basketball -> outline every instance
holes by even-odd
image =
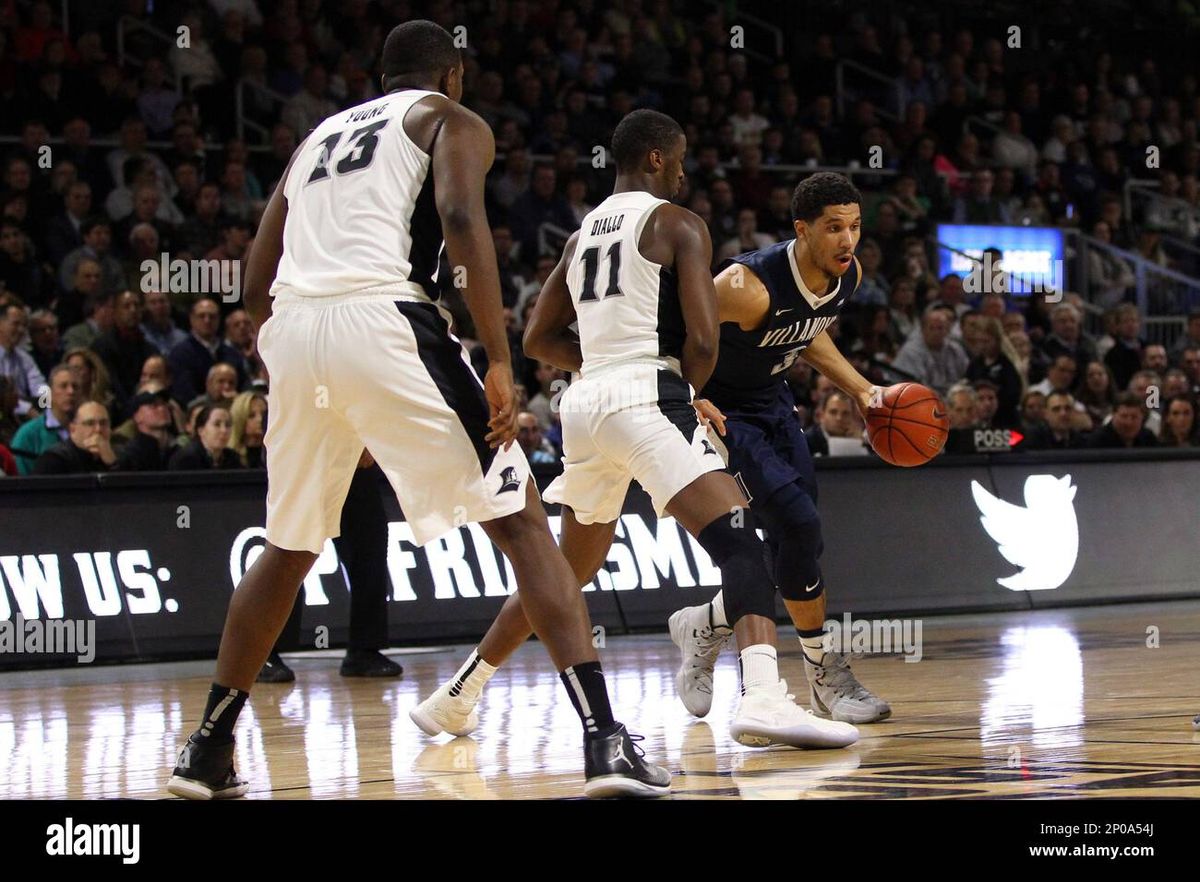
[[[903,467],[919,466],[929,461],[941,451],[948,437],[949,423],[946,408],[937,393],[928,387],[913,382],[904,382],[883,389],[880,406],[870,408],[867,415],[868,438],[873,449],[880,457],[890,464]]]

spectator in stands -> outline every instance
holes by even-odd
[[[149,161],[154,171],[157,184],[169,196],[174,196],[175,188],[170,171],[159,155],[146,151],[147,133],[146,124],[138,117],[132,116],[125,119],[120,128],[119,138],[120,146],[107,153],[106,162],[110,177],[109,187],[118,187],[124,185],[124,169],[126,160],[133,156],[143,156]]]
[[[37,404],[37,400],[46,381],[35,360],[23,347],[28,322],[26,308],[11,303],[0,307],[0,374],[9,377],[15,388],[18,399],[17,414],[24,414]]]
[[[126,237],[126,246],[124,252],[128,255],[124,263],[126,278],[134,282],[139,291],[146,272],[142,269],[146,261],[150,261],[157,267],[160,263],[162,253],[159,235],[155,227],[148,223],[138,223],[130,228]]]
[[[919,315],[916,304],[916,286],[912,279],[904,276],[898,276],[892,280],[889,301],[890,336],[899,343],[906,341],[919,326]]]
[[[180,226],[176,238],[178,247],[197,257],[206,254],[218,245],[220,237],[221,191],[218,183],[206,182],[199,187],[195,202],[195,213]]]
[[[91,347],[98,338],[112,329],[114,312],[115,295],[102,289],[84,301],[84,313],[85,317],[82,321],[68,327],[63,335],[64,346],[68,349]]]
[[[247,391],[237,395],[230,406],[231,422],[231,433],[230,446],[239,457],[243,465],[250,468],[266,468],[264,440],[267,416],[267,398],[261,391]]]
[[[541,427],[549,427],[556,418],[555,409],[557,400],[566,388],[566,373],[546,362],[538,362],[534,376],[537,386],[537,391],[530,399],[527,409],[537,417]]]
[[[1088,281],[1090,298],[1096,305],[1107,309],[1123,301],[1128,290],[1134,286],[1136,280],[1132,269],[1124,259],[1102,247],[1094,247],[1087,250],[1088,268]],[[1106,221],[1100,219],[1092,226],[1092,235],[1104,243],[1112,243],[1111,229]]]
[[[492,234],[500,280],[501,301],[506,307],[515,308],[518,302],[521,289],[524,287],[527,271],[522,263],[514,255],[515,247],[512,229],[507,224],[498,224],[492,228]]]
[[[59,282],[64,291],[69,291],[77,284],[76,271],[79,263],[85,260],[93,260],[99,264],[101,273],[100,289],[109,293],[114,293],[125,288],[124,271],[119,261],[110,251],[112,240],[112,228],[110,222],[102,217],[94,216],[84,222],[80,228],[84,244],[71,252],[65,257],[59,270]]]
[[[78,385],[77,404],[86,401],[94,401],[111,408],[114,398],[107,370],[98,355],[88,347],[67,348],[63,361],[72,371]]]
[[[1055,358],[1048,368],[1046,378],[1031,387],[1048,396],[1052,391],[1070,391],[1075,388],[1078,366],[1073,356],[1063,354]]]
[[[996,421],[999,408],[999,388],[997,384],[985,378],[972,381],[971,386],[975,393],[975,427],[985,429],[1007,428]]]
[[[1047,396],[1039,390],[1033,389],[1027,389],[1022,398],[1020,410],[1021,422],[1020,431],[1024,434],[1028,435],[1044,422]]]
[[[176,163],[173,167],[173,178],[178,189],[173,201],[181,216],[185,219],[195,213],[195,204],[202,181],[198,164],[192,160],[184,160]]]
[[[720,248],[716,258],[719,262],[745,252],[760,249],[774,243],[772,237],[757,230],[757,214],[752,208],[743,208],[738,212],[737,221],[737,235],[724,243]]]
[[[525,282],[519,289],[515,309],[516,313],[521,317],[521,327],[525,328],[525,313],[529,304],[535,300],[558,261],[554,255],[542,255],[537,258],[533,278]]]
[[[1033,428],[1017,446],[1016,450],[1076,449],[1086,446],[1086,437],[1074,428],[1075,414],[1075,401],[1068,392],[1054,392],[1047,397],[1045,406],[1046,414],[1045,422]]]
[[[1070,355],[1078,365],[1090,363],[1098,357],[1095,342],[1091,337],[1082,331],[1082,317],[1078,308],[1070,303],[1063,302],[1054,306],[1050,313],[1051,333],[1042,340],[1040,347],[1046,358],[1051,361],[1059,355]]]
[[[242,358],[242,370],[246,376],[252,376],[251,363],[258,358],[255,343],[256,333],[248,313],[243,309],[232,310],[225,318],[225,330],[224,343],[237,352]]]
[[[264,194],[269,194],[281,177],[298,143],[297,134],[288,124],[281,122],[276,124],[271,128],[270,152],[256,154],[255,159],[256,164],[255,171],[264,188]]]
[[[890,298],[890,285],[881,272],[882,254],[878,244],[873,239],[867,238],[860,243],[857,254],[862,269],[859,286],[853,296],[855,302],[861,304],[887,305]]]
[[[69,253],[83,245],[82,226],[92,208],[92,187],[85,181],[78,180],[67,188],[63,210],[50,219],[43,238],[45,247],[46,257],[53,266],[59,266]]]
[[[983,318],[979,322],[981,332],[979,353],[971,360],[966,369],[965,378],[971,381],[988,380],[996,389],[998,404],[994,424],[987,427],[1014,428],[1019,424],[1018,407],[1023,390],[1023,383],[1015,365],[1016,355],[1011,344],[1004,335],[1000,322],[995,318]]]
[[[825,393],[818,399],[814,425],[804,432],[812,456],[867,455],[868,451],[862,440],[862,430],[855,417],[855,406],[849,397],[839,390],[834,389]]]
[[[993,172],[987,169],[977,169],[971,177],[970,193],[959,197],[956,201],[953,214],[953,222],[960,224],[1009,224],[1012,220],[1006,206],[996,199],[993,193],[995,178]]]
[[[1191,384],[1187,375],[1181,368],[1170,368],[1163,375],[1162,395],[1164,399],[1179,394],[1187,395],[1191,393]]]
[[[1040,363],[1034,361],[1034,349],[1027,333],[1023,330],[1005,332],[1016,356],[1014,364],[1024,386],[1029,386],[1031,374],[1035,368],[1044,374],[1045,367]],[[1013,315],[1022,318],[1020,313],[1009,313],[1005,315]]]
[[[1144,427],[1146,412],[1144,401],[1135,394],[1127,392],[1118,396],[1111,421],[1099,427],[1089,437],[1088,446],[1096,448],[1123,448],[1157,446],[1157,438]]]
[[[33,312],[29,319],[29,335],[31,346],[30,353],[43,376],[48,377],[51,369],[62,361],[64,350],[60,337],[57,317],[48,309],[40,309]]]
[[[118,250],[125,256],[132,255],[139,260],[136,266],[140,267],[140,259],[157,259],[160,251],[170,251],[173,244],[174,227],[184,219],[172,201],[164,201],[161,193],[154,184],[139,184],[134,190],[132,211],[117,225],[115,234]],[[157,235],[150,246],[137,253],[133,253],[132,233],[136,228],[145,226],[153,228]],[[170,211],[164,211],[162,205],[170,205]],[[137,279],[139,272],[130,278]]]
[[[1115,327],[1113,333],[1114,344],[1104,357],[1104,361],[1112,372],[1116,386],[1122,389],[1126,387],[1133,375],[1141,366],[1144,343],[1140,337],[1141,318],[1137,307],[1126,302],[1115,309]]]
[[[336,112],[338,108],[328,96],[328,76],[324,65],[316,64],[308,67],[304,75],[304,88],[289,99],[282,112],[282,121],[303,137],[321,121]]]
[[[171,471],[184,470],[236,469],[244,467],[236,452],[228,446],[232,429],[232,421],[228,406],[208,404],[200,408],[194,419],[194,437],[187,445],[177,450],[171,457],[168,467]]]
[[[923,314],[920,332],[909,337],[898,353],[893,363],[894,367],[942,394],[964,374],[970,360],[960,344],[948,338],[950,327],[949,311],[930,307]]]
[[[1184,333],[1180,335],[1172,345],[1170,352],[1170,358],[1173,363],[1178,364],[1185,350],[1189,348],[1200,349],[1200,310],[1194,310],[1188,316]]]
[[[1146,406],[1145,428],[1157,437],[1161,429],[1162,415],[1159,410],[1162,400],[1162,377],[1157,373],[1150,370],[1138,370],[1131,379],[1127,391],[1136,395]]]
[[[539,231],[544,225],[549,225],[551,238],[565,240],[576,228],[574,217],[564,199],[556,193],[556,174],[552,165],[541,164],[534,168],[530,189],[513,203],[510,213],[510,221],[514,237],[520,244],[520,257],[522,261],[533,261],[540,254]]]
[[[543,437],[542,428],[536,415],[527,411],[522,411],[518,416],[518,442],[531,464],[553,464],[558,462],[558,455],[551,444]]]
[[[1190,346],[1182,351],[1179,360],[1180,367],[1187,375],[1193,395],[1200,395],[1200,346]]]
[[[238,393],[238,374],[236,369],[230,364],[218,362],[211,367],[206,378],[204,394],[189,403],[189,408],[198,403],[206,405],[219,405],[229,407]]]
[[[194,303],[190,312],[191,333],[185,340],[175,346],[168,354],[168,360],[174,380],[172,394],[176,401],[185,406],[205,388],[210,369],[217,363],[224,363],[238,367],[242,362],[242,357],[237,351],[221,340],[218,332],[220,311],[216,301],[208,297],[202,297]],[[245,381],[244,375],[239,372],[234,389],[240,388]]]
[[[74,409],[69,418],[69,439],[48,449],[38,457],[31,471],[32,475],[56,475],[106,472],[116,463],[116,455],[110,443],[111,431],[110,417],[106,408],[95,402],[84,402]]]
[[[1198,424],[1196,400],[1187,394],[1176,394],[1168,398],[1164,410],[1166,415],[1159,435],[1162,446],[1179,447],[1200,447],[1200,424]]]
[[[146,339],[139,325],[142,304],[136,292],[127,290],[115,297],[113,325],[111,329],[101,334],[93,343],[91,347],[105,364],[112,382],[116,406],[123,413],[140,380],[145,361],[157,353],[157,349]]]
[[[179,91],[166,87],[167,70],[162,60],[156,57],[151,57],[145,60],[142,70],[142,86],[136,102],[139,114],[152,137],[162,137],[170,130],[172,122],[172,114],[181,97]]]
[[[164,472],[167,468],[168,458],[175,448],[176,423],[169,406],[170,396],[165,388],[159,391],[139,391],[131,403],[133,425],[136,429],[131,440],[121,450],[114,467],[119,472]]]
[[[49,381],[50,400],[48,409],[19,427],[13,435],[9,445],[16,459],[20,474],[30,474],[37,459],[43,452],[69,438],[68,428],[70,415],[81,399],[78,384],[72,371],[63,364],[52,369]]]
[[[949,425],[948,437],[942,452],[949,455],[957,455],[972,454],[976,452],[974,433],[977,426],[978,405],[976,391],[969,383],[959,381],[953,384],[947,391],[944,397],[946,402]]]
[[[1141,369],[1152,371],[1162,375],[1168,368],[1168,361],[1166,349],[1162,344],[1148,344],[1143,347],[1141,365]]]
[[[56,297],[51,307],[58,319],[60,328],[68,328],[84,320],[85,316],[85,304],[94,299],[101,289],[102,283],[100,263],[90,259],[84,259],[79,262],[75,270],[71,288]]]
[[[176,326],[173,320],[169,298],[163,291],[153,290],[146,293],[144,320],[141,326],[142,331],[148,341],[162,354],[167,354],[177,345],[187,339],[188,334]]]
[[[1100,425],[1111,416],[1117,397],[1116,388],[1110,371],[1103,361],[1093,360],[1086,365],[1083,382],[1080,386],[1079,402],[1083,404],[1094,425]]]
[[[2,218],[0,222],[0,290],[5,290],[19,297],[25,305],[35,309],[50,302],[53,294],[53,279],[45,272],[35,256],[33,244],[24,233],[20,224],[10,218]]]

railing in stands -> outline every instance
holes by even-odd
[[[246,113],[246,92],[247,88],[265,97],[274,105],[283,106],[288,99],[280,93],[267,87],[241,77],[238,82],[235,92],[235,103],[236,131],[238,139],[245,140],[245,132],[247,128],[259,135],[265,141],[269,139],[270,127],[249,119]],[[297,140],[303,139],[308,133],[305,132],[297,132]]]
[[[750,24],[769,33],[774,46],[774,56],[747,47],[743,51],[748,55],[761,61],[770,62],[784,57],[784,38],[782,29],[766,20],[747,13],[741,9],[737,11],[735,24]],[[703,0],[710,6],[722,12],[726,11],[731,4],[717,0]]]
[[[893,108],[898,108],[900,103],[900,88],[898,83],[892,78],[858,62],[848,59],[840,59],[835,66],[835,106],[839,119],[845,119],[845,104],[851,91],[846,82],[846,70],[852,71],[868,79],[882,84],[883,101],[874,99],[876,114],[893,122],[899,121],[901,115]],[[863,96],[856,92],[850,98],[856,99]],[[892,102],[892,106],[887,106],[888,102]]]
[[[128,34],[144,33],[161,43],[168,49],[176,45],[176,41],[173,37],[157,28],[133,16],[125,15],[118,20],[116,38],[118,62],[123,68],[130,64],[139,67],[144,65],[145,59],[136,56],[127,51],[126,43]],[[174,69],[169,63],[165,65],[167,75],[173,86],[179,91],[180,84]]]

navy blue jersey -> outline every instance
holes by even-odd
[[[720,265],[719,271],[733,263],[743,264],[762,281],[771,299],[765,324],[755,331],[744,331],[735,322],[721,324],[718,360],[713,374],[701,394],[722,409],[753,409],[770,407],[778,400],[788,369],[805,348],[836,319],[842,307],[857,288],[859,271],[857,261],[824,292],[816,293],[805,291],[793,255],[796,240],[792,239],[731,258]]]

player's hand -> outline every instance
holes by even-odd
[[[511,364],[504,362],[492,362],[489,367],[484,380],[485,394],[492,415],[488,423],[490,430],[485,440],[493,448],[502,446],[506,451],[517,436],[517,423],[518,413]]]
[[[706,428],[711,425],[715,426],[719,435],[725,436],[725,416],[713,403],[706,399],[695,399],[692,403],[696,411],[700,424]]]
[[[865,422],[869,409],[877,408],[882,406],[882,398],[885,387],[872,385],[870,388],[857,396],[857,405]]]

